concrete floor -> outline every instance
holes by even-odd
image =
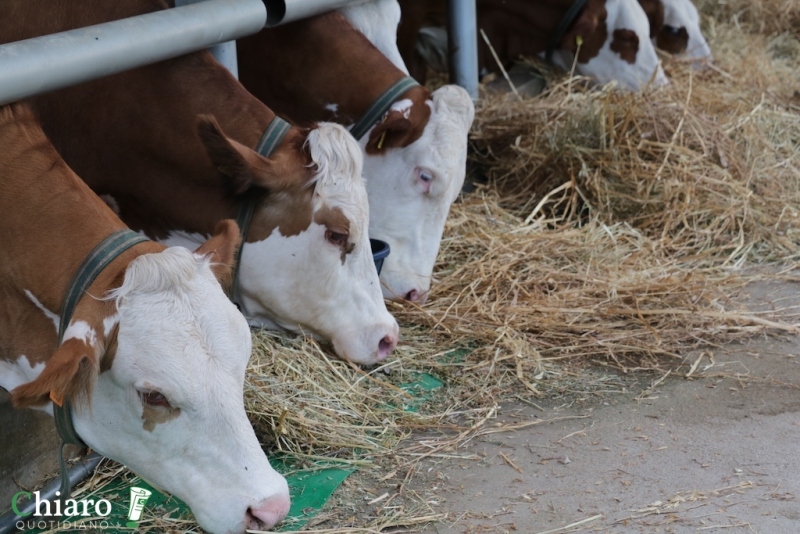
[[[503,406],[497,423],[541,422],[526,429],[480,437],[458,452],[468,459],[431,460],[421,467],[410,486],[428,497],[435,511],[448,513],[448,519],[424,528],[425,534],[585,532],[622,533],[754,532],[763,534],[800,533],[800,335],[781,338],[760,338],[743,345],[719,347],[701,360],[691,379],[669,376],[638,399],[634,393],[593,394],[570,402],[536,401],[541,409],[517,403]],[[800,285],[759,284],[752,292],[758,307],[800,305]],[[644,389],[659,377],[644,377]]]

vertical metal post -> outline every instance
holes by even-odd
[[[232,73],[234,77],[238,79],[238,65],[236,49],[236,41],[230,41],[213,46],[208,49],[219,63],[228,69]],[[186,5],[198,2],[204,0],[175,0],[175,7]]]
[[[476,0],[447,0],[448,34],[450,81],[466,89],[473,100],[477,100],[479,76],[478,67],[477,38],[477,23]]]
[[[236,46],[236,41],[230,41],[218,44],[208,49],[219,63],[228,69],[234,77],[238,79],[238,64]]]

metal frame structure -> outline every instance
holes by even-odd
[[[266,9],[261,0],[206,0],[199,3],[21,41],[0,46],[0,105],[25,98],[174,57],[257,32],[264,27],[267,18]]]
[[[218,60],[236,74],[235,39],[255,33],[266,26],[274,26],[367,0],[176,0],[177,7],[170,9],[88,27],[7,44],[0,46],[0,105],[185,54],[210,46]],[[478,80],[475,0],[448,0],[452,81],[466,89],[476,100]]]

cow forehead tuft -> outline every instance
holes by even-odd
[[[249,333],[245,320],[228,300],[210,268],[208,259],[197,257],[187,250],[177,246],[149,256],[164,256],[160,258],[151,258],[134,268],[135,259],[129,267],[122,286],[111,294],[117,301],[120,324],[120,343],[129,343],[156,353],[165,350],[173,352],[187,346],[204,347],[209,356],[217,354],[238,359],[249,345]],[[121,344],[120,351],[128,348]],[[177,259],[178,267],[171,261]]]

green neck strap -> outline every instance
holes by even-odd
[[[580,13],[586,5],[587,0],[575,0],[559,23],[554,33],[551,37],[545,55],[545,59],[548,64],[552,64],[553,55],[555,51],[559,46],[560,41],[569,29],[574,23]]]
[[[240,204],[237,216],[237,221],[242,237],[242,241],[237,251],[230,294],[231,301],[235,301],[238,297],[239,285],[239,268],[246,239],[256,206],[263,195],[251,194]],[[264,157],[269,158],[281,143],[292,126],[284,120],[276,116],[270,123],[256,146],[256,151]]]
[[[78,303],[88,288],[102,271],[106,267],[121,254],[136,244],[149,239],[127,229],[114,232],[92,250],[81,265],[74,277],[69,287],[61,310],[58,334],[58,346],[60,346],[75,309]],[[53,403],[55,425],[62,442],[59,448],[58,455],[61,472],[61,500],[68,499],[71,488],[63,454],[63,449],[66,444],[86,445],[78,435],[74,428],[70,402],[66,399],[57,399],[55,393],[51,392]]]
[[[261,155],[267,158],[271,155],[280,144],[292,126],[287,122],[276,115],[266,129],[257,145],[255,150]]]
[[[350,132],[356,140],[360,140],[387,112],[395,101],[403,94],[412,88],[420,85],[412,78],[407,76],[400,79],[391,86],[380,95],[356,123],[351,128]]]

